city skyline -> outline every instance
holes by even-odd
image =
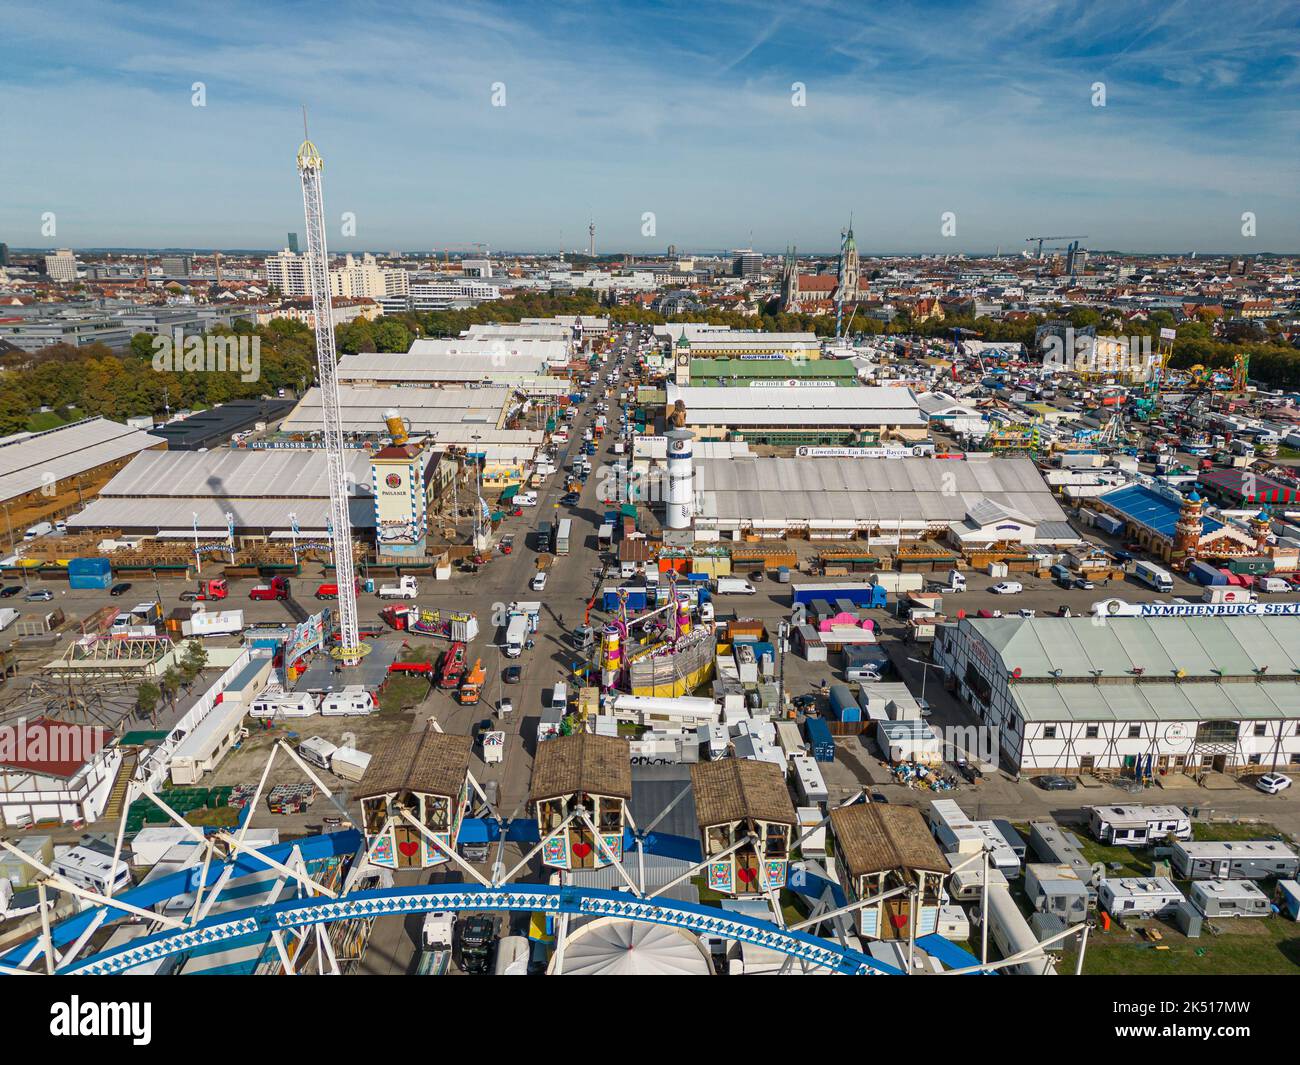
[[[291,171],[305,101],[323,155],[332,251],[423,250],[476,241],[526,252],[585,249],[588,221],[597,221],[596,249],[655,255],[672,243],[682,250],[803,247],[830,254],[850,213],[865,255],[1016,253],[1030,233],[1088,233],[1087,246],[1133,252],[1286,253],[1300,246],[1297,111],[1288,101],[1300,81],[1293,40],[1300,16],[1290,4],[1260,4],[1242,12],[1189,3],[1148,15],[1117,4],[1002,4],[974,15],[946,2],[917,5],[910,13],[722,5],[706,13],[678,4],[518,12],[499,6],[424,9],[399,38],[379,32],[376,10],[354,5],[303,14],[232,4],[217,24],[128,4],[50,8],[10,4],[0,134],[11,148],[0,234],[13,247],[276,248],[302,209]],[[339,230],[343,211],[355,215],[355,237]],[[58,231],[40,232],[51,211]],[[1249,213],[1256,236],[1241,234]]]

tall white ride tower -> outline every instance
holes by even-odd
[[[356,665],[370,649],[360,640],[348,492],[336,365],[336,356],[324,221],[322,182],[323,159],[312,142],[306,138],[297,153],[297,164],[301,181],[306,221],[307,261],[313,309],[318,378],[321,390],[324,425],[324,446],[327,462],[330,497],[330,535],[337,588],[340,623],[340,643],[331,653],[345,666]]]
[[[686,530],[690,528],[693,515],[693,455],[692,450],[693,432],[678,428],[666,431],[668,491],[665,525],[668,530]]]

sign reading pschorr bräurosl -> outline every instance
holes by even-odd
[[[1188,604],[1149,603],[1131,604],[1119,599],[1107,599],[1094,604],[1093,609],[1094,615],[1106,617],[1219,617],[1242,616],[1300,616],[1300,602],[1252,603]]]

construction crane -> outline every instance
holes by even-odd
[[[330,495],[330,517],[329,530],[338,596],[340,640],[330,653],[344,666],[356,666],[370,649],[360,641],[355,573],[338,383],[324,219],[322,181],[323,159],[307,135],[306,113],[304,108],[304,141],[297,152],[297,164],[302,188],[306,225],[307,263],[313,311],[318,375],[324,426],[324,440]]]
[[[1032,243],[1037,242],[1037,246],[1035,258],[1042,259],[1043,248],[1044,242],[1048,240],[1078,240],[1087,239],[1087,235],[1050,235],[1048,236],[1033,236],[1025,238],[1026,243]]]

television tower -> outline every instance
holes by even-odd
[[[306,254],[314,320],[318,378],[320,383],[330,498],[330,535],[340,618],[340,642],[331,653],[344,666],[356,665],[369,649],[360,641],[347,481],[345,468],[342,422],[336,367],[336,355],[325,235],[322,184],[323,159],[307,134],[304,108],[304,140],[297,153],[297,164],[302,187],[306,227]]]
[[[593,219],[589,224],[588,228],[589,240],[589,257],[595,258],[595,237],[596,227]]]

